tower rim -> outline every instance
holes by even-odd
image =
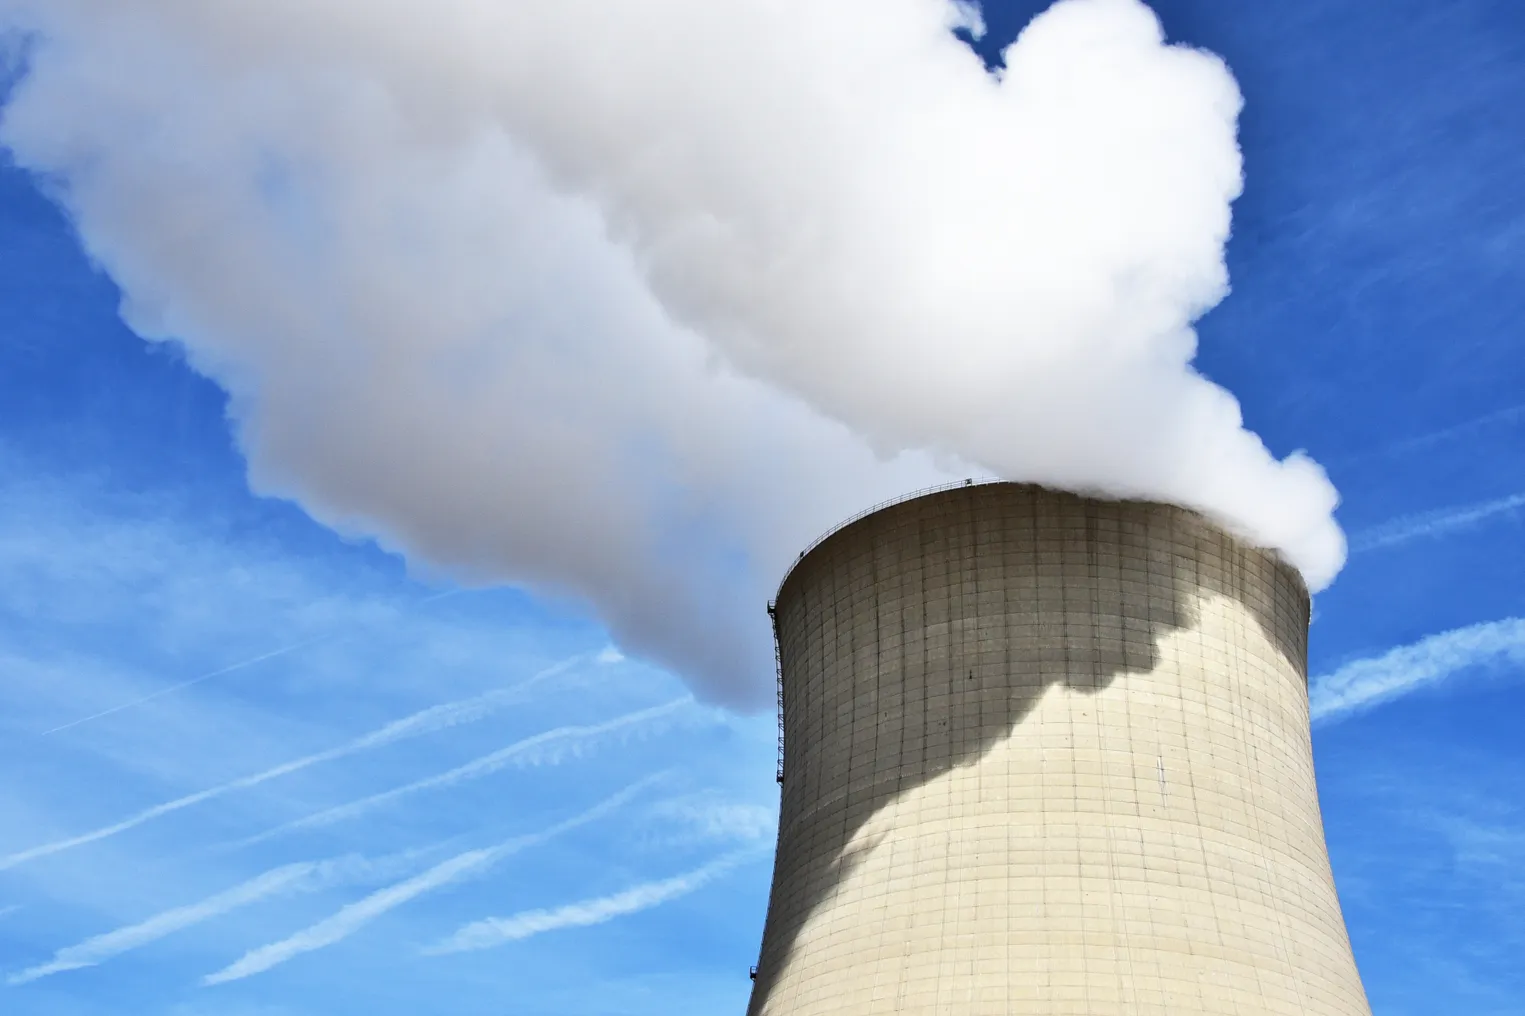
[[[825,545],[856,525],[882,512],[919,500],[967,488],[1009,487],[1066,495],[1090,502],[1166,508],[1184,513],[1219,531],[1244,547],[1265,554],[1294,578],[1310,614],[1312,595],[1304,576],[1279,550],[1258,544],[1201,510],[1159,499],[1121,495],[1111,496],[1096,491],[1084,492],[1053,485],[1029,481],[1015,481],[986,476],[968,478],[912,490],[859,511],[830,527],[808,544],[787,567],[774,593],[773,604],[781,601],[790,580],[804,563]]]

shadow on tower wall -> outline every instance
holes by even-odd
[[[1245,546],[1187,509],[1144,502],[1100,501],[1028,485],[1000,483],[957,488],[899,503],[844,527],[805,556],[784,581],[775,610],[785,696],[785,758],[778,854],[750,1016],[763,1013],[805,924],[878,844],[853,842],[878,811],[956,767],[971,765],[1012,734],[1051,685],[1095,693],[1125,674],[1154,670],[1162,636],[1196,626],[1201,599],[1221,595],[1242,603],[1297,676],[1306,683],[1307,593],[1297,573],[1268,552]]]

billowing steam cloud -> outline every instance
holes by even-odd
[[[795,552],[824,526],[882,497],[972,471],[1193,505],[1287,555],[1318,588],[1340,568],[1345,542],[1330,516],[1337,497],[1319,467],[1300,455],[1278,463],[1242,424],[1235,399],[1193,372],[1193,321],[1226,293],[1223,245],[1241,183],[1235,81],[1214,56],[1164,43],[1153,14],[1136,0],[1062,0],[1028,27],[992,76],[951,30],[978,26],[973,7],[941,0],[557,0],[553,4],[475,0],[0,0],[5,22],[27,33],[25,75],[8,103],[1,138],[20,163],[51,179],[92,253],[124,289],[126,320],[145,337],[182,341],[195,365],[225,385],[256,489],[295,498],[329,525],[378,536],[420,564],[469,582],[510,580],[591,600],[623,645],[677,667],[713,698],[758,702],[770,658],[761,603]]]

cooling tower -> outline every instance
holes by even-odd
[[[843,526],[803,555],[784,581],[773,611],[780,658],[783,733],[782,806],[776,867],[750,1016],[1022,1016],[1033,1014],[1369,1016],[1328,863],[1311,756],[1306,670],[1309,599],[1299,576],[1270,553],[1247,546],[1189,511],[1159,504],[1098,500],[1003,482],[938,491],[885,507]]]

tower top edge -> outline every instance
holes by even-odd
[[[775,595],[775,601],[782,599],[790,581],[805,563],[829,546],[849,538],[862,528],[888,513],[905,510],[909,505],[943,499],[967,491],[973,496],[987,496],[993,493],[1026,494],[1034,499],[1047,498],[1080,509],[1108,506],[1114,509],[1131,509],[1143,514],[1162,512],[1190,521],[1196,525],[1217,533],[1245,552],[1262,556],[1289,580],[1306,602],[1311,596],[1299,571],[1273,549],[1259,546],[1198,510],[1163,501],[1098,493],[1082,493],[1036,483],[1008,481],[992,478],[970,478],[911,491],[867,508],[836,524],[806,546],[785,571]]]

